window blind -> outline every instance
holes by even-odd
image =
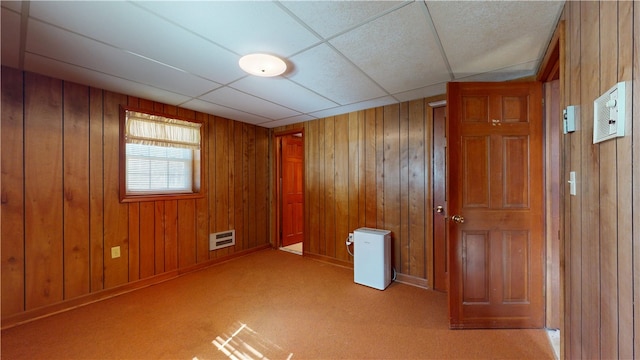
[[[200,128],[202,124],[127,110],[125,123],[126,179],[126,193],[130,195],[155,194],[189,193],[193,192],[193,180],[194,152],[200,150]]]

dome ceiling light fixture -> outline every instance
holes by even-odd
[[[263,77],[272,77],[280,75],[286,71],[287,65],[283,60],[275,56],[261,53],[247,54],[239,59],[239,65],[244,71],[252,75]]]

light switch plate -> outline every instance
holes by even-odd
[[[570,195],[576,196],[575,195],[577,194],[576,187],[576,175],[575,171],[571,171],[569,175],[569,180],[568,182],[570,186]]]

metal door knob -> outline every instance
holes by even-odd
[[[436,210],[436,213],[440,213],[440,214],[444,213],[444,209],[443,206],[437,206],[435,210]]]
[[[459,215],[453,215],[451,218],[454,222],[459,223],[464,223],[464,217]]]

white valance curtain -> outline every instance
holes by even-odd
[[[202,124],[143,113],[127,110],[125,126],[126,130],[125,139],[127,143],[164,147],[183,148],[194,150],[200,150],[200,129]]]

